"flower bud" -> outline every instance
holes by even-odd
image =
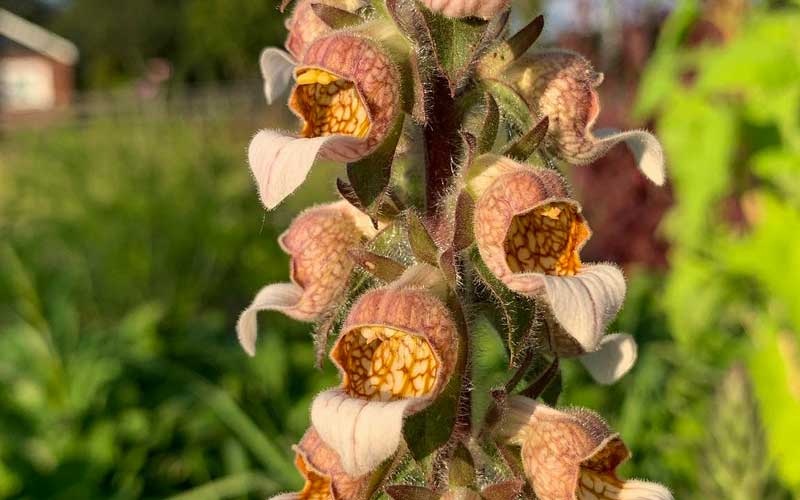
[[[474,218],[475,239],[481,256],[488,269],[512,291],[541,300],[548,308],[551,321],[551,349],[561,357],[591,355],[588,365],[591,373],[604,383],[611,383],[628,371],[635,360],[635,349],[630,348],[631,337],[615,336],[603,343],[605,329],[621,307],[626,289],[622,273],[614,266],[582,263],[579,252],[591,234],[577,202],[567,197],[566,183],[553,171],[519,164],[507,159],[497,159],[498,166],[491,166],[471,181],[479,195]]]
[[[295,465],[305,479],[305,485],[300,492],[286,494],[275,497],[271,500],[318,500],[322,499],[339,500],[355,500],[364,498],[368,485],[368,477],[356,477],[349,476],[342,470],[338,455],[323,443],[313,426],[306,433],[300,442],[294,448],[296,455]]]
[[[663,151],[658,141],[652,134],[641,130],[622,132],[603,130],[596,133],[592,130],[600,111],[599,97],[595,88],[603,82],[603,74],[595,71],[586,59],[575,53],[559,50],[546,50],[524,55],[508,67],[503,78],[524,98],[534,116],[549,118],[549,126],[545,146],[550,153],[574,165],[584,165],[592,162],[602,156],[617,143],[625,142],[636,157],[638,165],[644,174],[656,184],[661,185],[665,180]]]
[[[289,101],[290,108],[303,122],[299,138],[264,129],[252,141],[249,150],[250,165],[258,184],[262,201],[267,208],[273,208],[303,182],[318,155],[333,161],[349,162],[358,160],[372,153],[388,135],[400,110],[400,79],[397,69],[387,54],[373,41],[354,34],[339,32],[315,41],[306,51],[302,62],[295,68],[296,82]]]
[[[422,0],[422,3],[430,10],[451,18],[457,18],[476,17],[487,20],[508,9],[512,0]]]
[[[322,392],[312,404],[312,420],[322,439],[340,455],[345,472],[355,475],[367,473],[394,453],[401,439],[403,418],[428,406],[445,388],[455,368],[458,350],[458,338],[455,324],[448,309],[430,292],[419,289],[388,288],[368,291],[352,308],[344,324],[341,335],[332,349],[331,358],[343,377],[341,388]]]
[[[512,396],[509,400],[502,420],[497,431],[500,437],[512,444],[521,446],[521,453],[524,470],[539,500],[575,500],[588,498],[610,500],[673,500],[672,494],[661,485],[639,481],[619,479],[616,473],[616,468],[630,457],[630,452],[618,434],[613,432],[602,418],[592,411],[578,408],[560,411],[522,396]]]
[[[333,31],[324,21],[317,16],[313,9],[312,5],[316,3],[326,5],[350,12],[355,12],[366,3],[362,0],[298,0],[292,15],[286,22],[286,27],[289,33],[285,44],[288,51],[296,60],[301,60],[306,49],[315,41]]]
[[[355,264],[348,250],[359,244],[363,238],[373,232],[369,218],[344,201],[340,201],[311,208],[296,217],[287,231],[280,236],[279,243],[284,251],[290,255],[291,283],[271,284],[261,290],[251,305],[242,313],[237,324],[237,331],[240,342],[247,353],[254,356],[257,331],[256,315],[261,310],[277,310],[299,321],[313,321],[338,304],[340,298],[346,290],[349,276]]]

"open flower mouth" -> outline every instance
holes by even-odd
[[[439,370],[439,363],[429,343],[425,338],[385,326],[367,326],[350,330],[342,340],[338,350],[334,355],[344,371],[343,389],[351,396],[375,400],[388,401],[428,395],[433,390]]]
[[[531,272],[562,276],[571,276],[576,275],[581,265],[579,254],[580,245],[588,238],[588,229],[579,214],[576,206],[566,202],[552,202],[540,206],[528,212],[513,217],[504,242],[504,247],[507,264],[513,273]]]
[[[578,500],[618,500],[624,484],[624,482],[611,476],[582,468],[580,472],[579,484],[576,492]]]
[[[299,498],[303,500],[332,500],[331,489],[331,483],[330,479],[313,471],[307,464],[302,455],[298,454],[296,458],[296,466],[306,480],[305,484],[302,490],[299,494]]]
[[[297,86],[292,95],[290,105],[302,118],[304,122],[301,135],[308,138],[339,134],[362,138],[367,136],[370,128],[370,120],[365,106],[353,82],[334,75],[323,70],[311,68],[300,70],[297,75]]]

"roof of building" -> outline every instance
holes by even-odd
[[[22,18],[0,7],[0,35],[7,38],[20,45],[67,65],[75,64],[79,56],[78,48],[70,41]]]

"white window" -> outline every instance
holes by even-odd
[[[55,86],[53,70],[52,66],[45,60],[33,57],[15,58],[0,59],[0,108],[6,111],[18,112],[47,110],[55,106]]]

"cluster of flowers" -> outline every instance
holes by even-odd
[[[319,393],[311,407],[312,426],[295,449],[297,468],[307,481],[304,489],[286,498],[345,500],[367,498],[377,493],[404,452],[404,421],[428,408],[454,387],[469,393],[470,320],[464,312],[480,299],[464,292],[477,273],[470,273],[469,251],[507,292],[537,307],[536,333],[545,336],[544,352],[554,359],[577,357],[599,383],[612,384],[630,369],[636,358],[636,343],[629,335],[605,333],[624,301],[627,284],[615,265],[582,263],[579,252],[591,234],[578,202],[570,197],[568,184],[547,162],[586,165],[620,141],[629,145],[643,173],[658,184],[664,183],[664,163],[659,142],[645,131],[616,132],[592,130],[600,108],[595,88],[603,79],[581,55],[563,51],[533,51],[502,35],[510,0],[298,0],[287,23],[286,52],[270,47],[262,53],[261,64],[268,102],[290,89],[289,106],[302,122],[299,134],[264,129],[255,136],[249,148],[249,161],[264,207],[272,209],[302,184],[317,159],[364,164],[385,144],[399,123],[432,98],[423,76],[437,72],[435,50],[409,35],[406,20],[461,19],[495,33],[470,50],[465,82],[449,96],[456,99],[488,82],[502,86],[524,104],[523,113],[544,121],[547,131],[536,140],[542,161],[527,163],[487,151],[464,155],[450,174],[448,190],[434,208],[428,207],[427,229],[435,258],[407,257],[405,264],[380,255],[362,258],[389,227],[408,224],[403,217],[417,207],[382,212],[369,210],[350,198],[310,208],[298,216],[278,241],[291,258],[291,282],[266,285],[240,317],[236,332],[246,353],[255,355],[258,311],[273,310],[301,321],[315,322],[344,312],[329,356],[341,375],[341,386]],[[594,499],[672,499],[670,492],[658,484],[617,478],[615,468],[630,456],[623,442],[595,413],[580,409],[557,410],[523,395],[507,394],[495,401],[498,416],[480,433],[500,447],[522,447],[517,457],[528,486],[512,492],[545,500]],[[446,485],[430,491],[432,495],[482,498],[475,485],[457,491]],[[373,272],[372,287],[354,286],[354,274]],[[452,433],[453,438],[473,449],[477,433]],[[453,449],[452,440],[442,446],[444,457]],[[497,142],[497,125],[490,143]]]

